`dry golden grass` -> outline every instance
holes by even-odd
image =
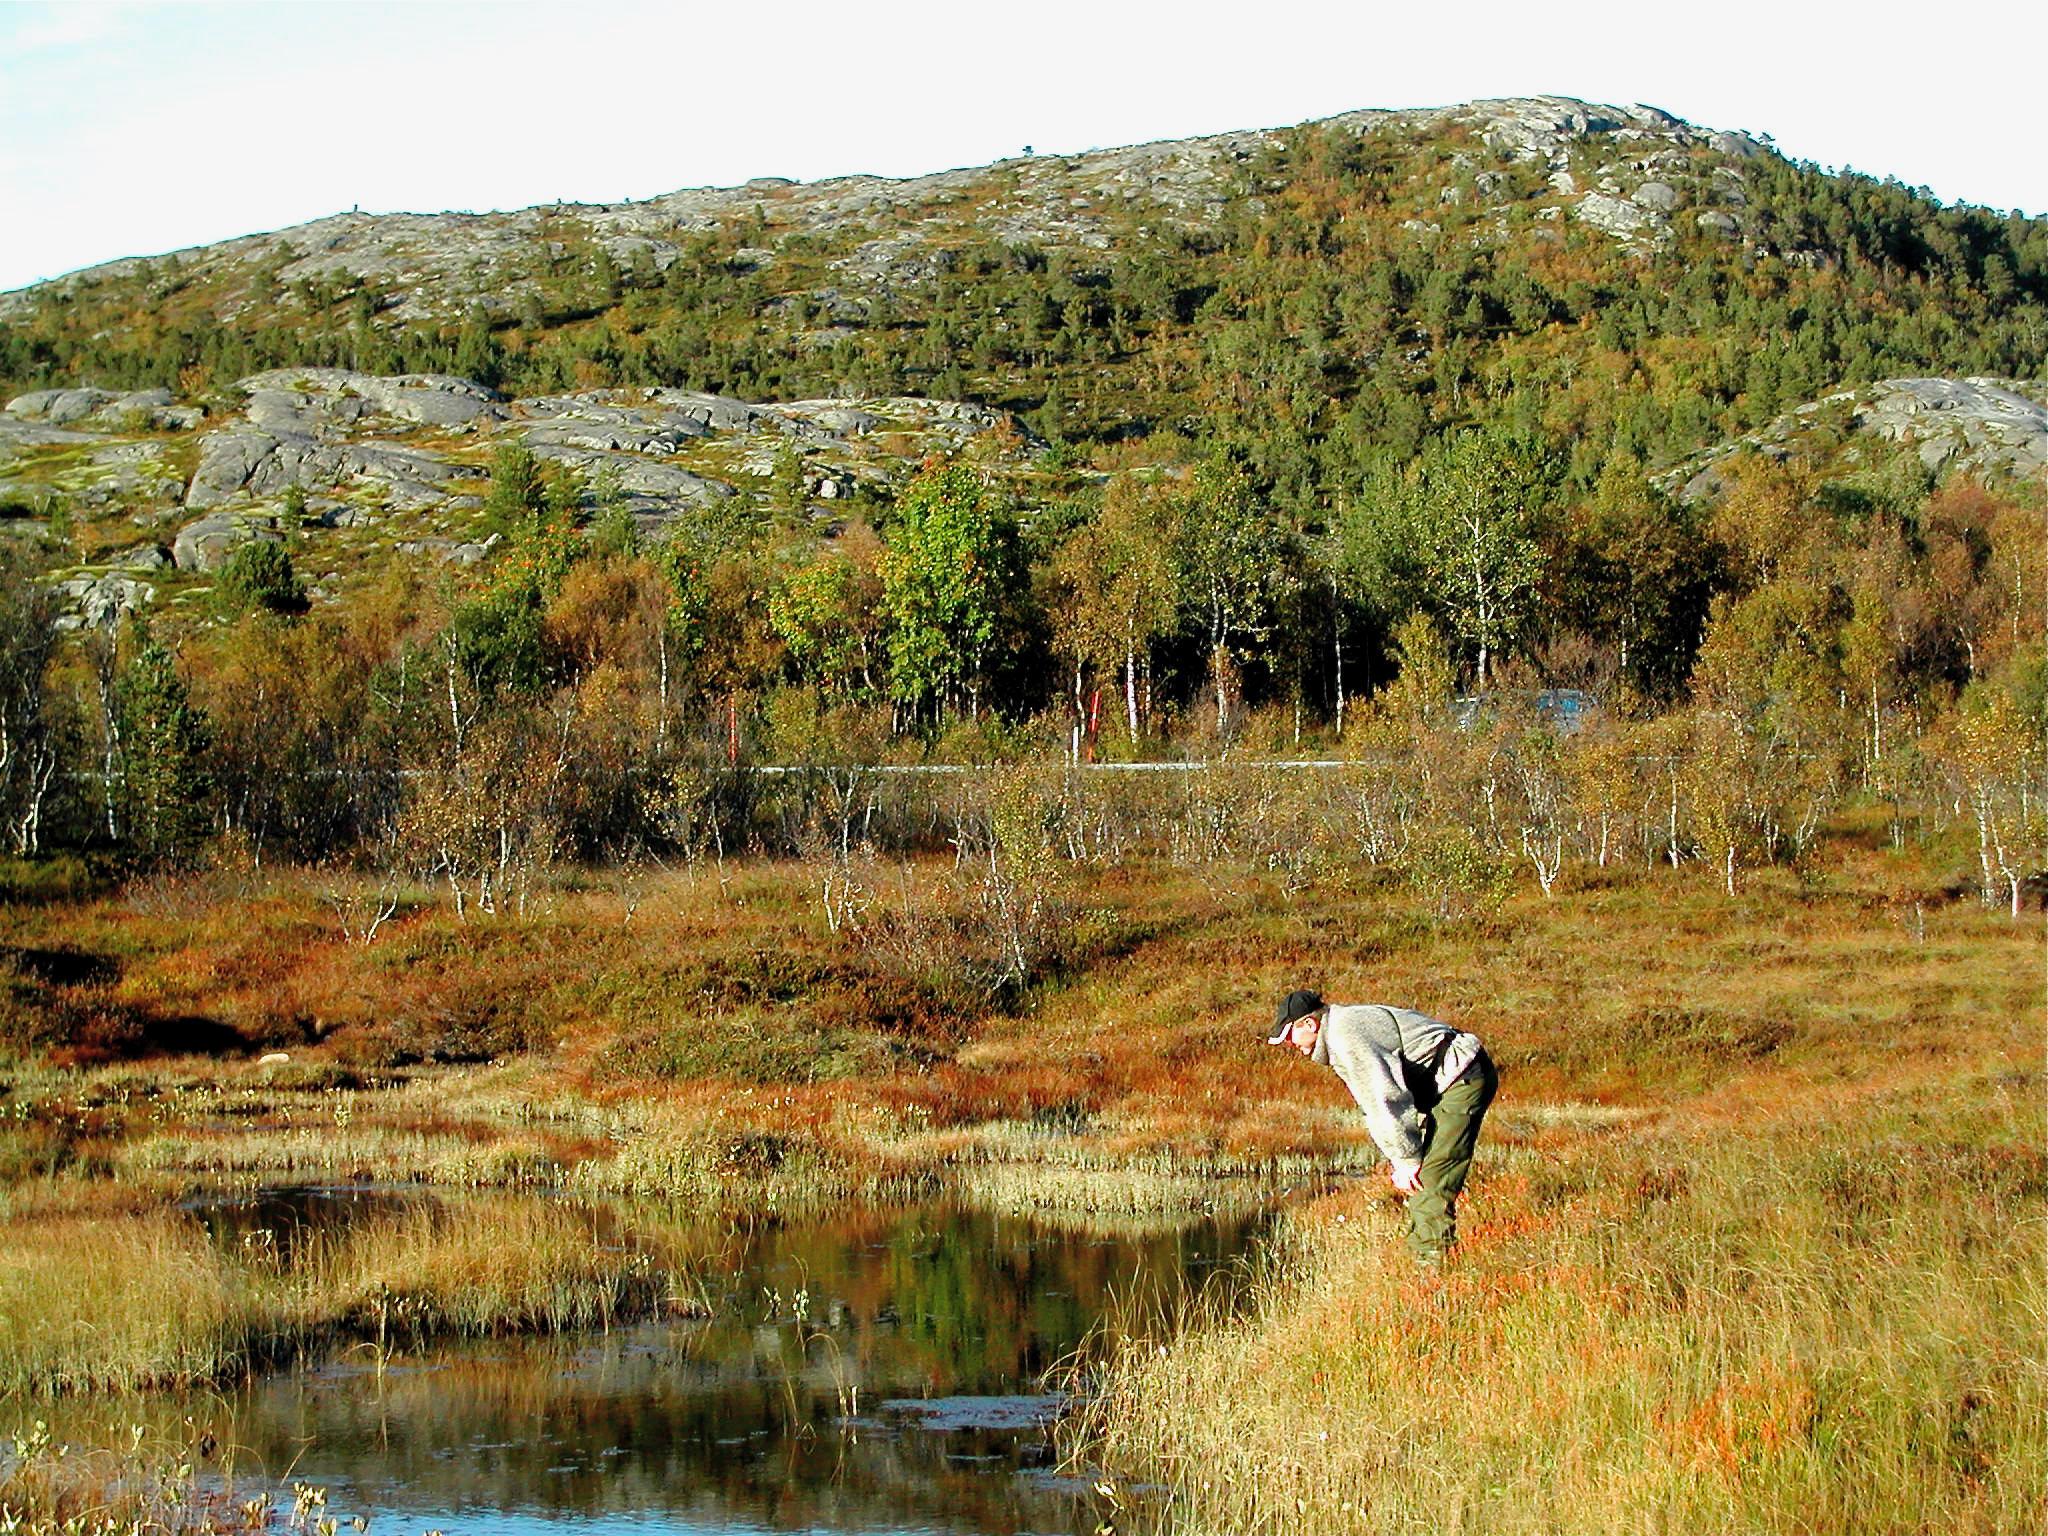
[[[240,1356],[254,1304],[249,1276],[237,1272],[195,1224],[173,1212],[105,1217],[65,1217],[10,1223],[0,1250],[0,1391],[73,1390],[209,1378]]]
[[[706,1234],[662,1227],[647,1238],[605,1227],[596,1212],[555,1199],[493,1194],[450,1205],[429,1201],[340,1230],[312,1229],[286,1258],[272,1245],[235,1245],[215,1239],[187,1212],[173,1210],[15,1219],[0,1250],[0,1394],[122,1389],[205,1381],[306,1345],[355,1337],[387,1349],[451,1332],[550,1331],[606,1326],[626,1317],[700,1305],[695,1269],[708,1250]]]
[[[451,1205],[424,1204],[350,1235],[298,1278],[314,1319],[340,1321],[367,1335],[556,1331],[607,1326],[628,1315],[644,1315],[671,1290],[666,1270],[648,1248],[602,1244],[582,1214],[544,1200],[494,1198]]]
[[[1524,893],[1491,919],[1439,927],[1418,921],[1400,891],[1331,881],[1289,900],[1257,880],[1233,889],[1169,866],[1091,871],[1077,891],[1111,941],[1037,987],[1020,1010],[954,1001],[943,1025],[855,1007],[879,986],[869,956],[824,930],[799,866],[735,865],[724,881],[691,871],[644,880],[629,920],[617,890],[567,891],[529,921],[456,924],[446,913],[419,911],[365,949],[319,926],[311,877],[280,876],[244,914],[183,884],[23,912],[23,946],[95,958],[119,969],[109,1006],[169,1017],[218,1017],[252,1040],[286,1017],[322,1020],[319,1043],[293,1042],[286,1067],[163,1055],[75,1070],[22,1069],[0,1150],[16,1181],[102,1163],[127,1177],[356,1178],[713,1194],[744,1184],[831,1195],[904,1186],[999,1160],[1056,1166],[1171,1165],[1176,1176],[1240,1173],[1291,1158],[1371,1156],[1339,1085],[1255,1044],[1272,997],[1295,985],[1422,1006],[1484,1034],[1505,1071],[1503,1112],[1640,1111],[1737,1095],[1797,1093],[1818,1079],[1879,1075],[1977,1026],[2030,1008],[2040,969],[2032,929],[1925,892],[1907,907],[1915,865],[1852,850],[1804,874],[1760,872],[1736,899],[1684,871],[1617,872],[1552,900]],[[495,1064],[401,1060],[408,1048],[500,1052]],[[291,1001],[255,1006],[251,984]],[[45,987],[65,1007],[76,988]]]
[[[1077,1453],[1173,1491],[1171,1528],[1191,1532],[1426,1530],[2034,1531],[2048,1514],[2042,1214],[2048,1167],[2039,1136],[2042,1082],[2028,1026],[1999,1032],[2011,1060],[1972,1071],[1953,1064],[1884,1086],[1751,1103],[1743,1116],[1670,1117],[1660,1129],[1514,1142],[1481,1158],[1458,1260],[1438,1281],[1414,1271],[1394,1239],[1392,1204],[1375,1189],[1322,1200],[1293,1219],[1250,1321],[1223,1320],[1118,1354],[1071,1434]]]

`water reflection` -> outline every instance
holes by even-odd
[[[1093,1532],[1099,1516],[1081,1488],[1051,1474],[1044,1377],[1111,1311],[1168,1304],[1243,1250],[1250,1223],[1212,1220],[1178,1231],[1114,1237],[947,1208],[857,1212],[806,1223],[708,1226],[696,1233],[712,1315],[586,1336],[462,1342],[395,1359],[382,1368],[363,1350],[183,1406],[238,1449],[237,1476],[288,1476],[328,1486],[332,1517],[368,1516],[378,1536],[398,1530],[530,1536],[543,1526],[752,1531]],[[592,1220],[640,1233],[687,1218],[641,1209],[593,1207]],[[219,1218],[222,1241],[246,1241],[247,1220]]]

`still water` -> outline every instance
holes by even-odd
[[[238,1484],[288,1479],[323,1486],[341,1533],[362,1516],[373,1536],[539,1536],[545,1532],[1093,1532],[1105,1515],[1085,1478],[1060,1476],[1046,1426],[1060,1404],[1046,1377],[1106,1320],[1171,1305],[1195,1288],[1232,1286],[1257,1223],[1243,1219],[1093,1230],[943,1207],[853,1210],[827,1219],[729,1225],[703,1271],[709,1317],[652,1322],[603,1334],[460,1342],[377,1363],[363,1348],[188,1404],[234,1452]],[[207,1213],[223,1242],[266,1230],[282,1245],[387,1196],[328,1193],[276,1197]]]

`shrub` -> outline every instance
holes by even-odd
[[[288,552],[281,545],[264,538],[241,545],[231,554],[219,573],[212,596],[217,613],[231,619],[255,609],[277,614],[303,613],[307,605],[304,591],[298,581]]]

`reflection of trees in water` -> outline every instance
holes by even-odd
[[[871,1421],[842,1427],[831,1393],[798,1388],[795,1400],[810,1432],[790,1433],[787,1398],[776,1381],[750,1377],[744,1362],[722,1366],[628,1340],[599,1362],[522,1349],[511,1358],[450,1362],[432,1372],[314,1384],[310,1392],[281,1382],[272,1391],[295,1402],[252,1403],[251,1426],[274,1467],[286,1456],[289,1423],[315,1438],[296,1476],[355,1484],[365,1504],[383,1511],[442,1512],[468,1507],[526,1509],[591,1517],[658,1511],[718,1510],[781,1524],[871,1523],[879,1518],[940,1509],[999,1530],[1026,1513],[1058,1519],[1064,1501],[948,1458],[1000,1454],[1011,1466],[1030,1459],[1033,1436],[990,1431],[937,1435]]]
[[[1031,1392],[1105,1312],[1149,1288],[1163,1295],[1243,1245],[1243,1227],[1207,1227],[1122,1242],[973,1212],[861,1210],[798,1225],[700,1222],[683,1213],[621,1204],[590,1211],[599,1236],[699,1255],[714,1311],[708,1319],[648,1325],[603,1336],[460,1342],[401,1359],[381,1374],[357,1367],[361,1353],[310,1377],[278,1376],[232,1396],[222,1439],[248,1446],[275,1476],[306,1446],[293,1476],[354,1487],[368,1508],[450,1516],[464,1508],[602,1516],[656,1510],[681,1518],[745,1518],[780,1527],[948,1523],[972,1529],[1063,1528],[1078,1519],[1067,1498],[1002,1472],[1044,1457],[1039,1433],[975,1429],[936,1433],[876,1416],[885,1398]],[[850,1428],[841,1420],[841,1386],[858,1386],[861,1420]],[[221,1415],[200,1406],[199,1421],[218,1425]]]

